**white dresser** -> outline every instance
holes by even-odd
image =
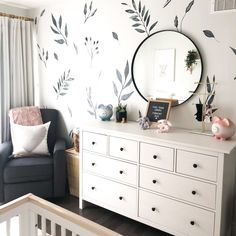
[[[81,128],[81,143],[80,188],[80,208],[83,208],[84,200],[90,202],[172,234],[178,236],[230,236],[233,206],[234,190],[236,146],[236,140],[222,142],[208,136],[193,134],[181,129],[172,129],[170,133],[159,134],[154,130],[141,130],[136,122],[131,122],[123,124],[112,122],[95,122],[84,124]]]

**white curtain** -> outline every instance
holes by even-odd
[[[33,66],[33,27],[32,22],[23,20],[8,18],[10,17],[0,17],[0,143],[9,140],[10,136],[9,129],[9,124],[8,111],[12,108],[22,106],[34,105],[34,89]]]

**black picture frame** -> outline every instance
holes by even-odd
[[[149,118],[150,122],[157,122],[158,120],[167,119],[169,118],[169,116],[171,105],[171,101],[169,100],[162,100],[164,99],[158,100],[158,99],[156,100],[150,100],[148,103],[146,116]]]

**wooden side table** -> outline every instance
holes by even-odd
[[[75,151],[74,147],[66,150],[67,160],[67,164],[69,188],[70,194],[74,196],[79,197],[79,153]]]

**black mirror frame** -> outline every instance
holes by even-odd
[[[144,43],[145,42],[151,37],[156,34],[163,32],[173,32],[178,33],[184,36],[191,41],[196,48],[198,52],[200,60],[201,60],[201,67],[202,65],[201,72],[199,82],[194,91],[191,91],[192,93],[185,101],[179,104],[175,104],[171,106],[173,107],[178,106],[183,104],[189,100],[192,97],[199,87],[202,80],[203,71],[204,67],[203,66],[203,62],[201,54],[198,47],[197,46],[190,37],[187,36],[187,35],[177,31],[173,30],[162,30],[153,33],[144,39],[139,45],[135,51],[134,55],[132,59],[131,70],[132,80],[135,88],[139,95],[147,102],[149,102],[147,98],[145,98],[141,92],[139,90],[136,84],[134,76],[134,64],[135,58],[140,48]]]

